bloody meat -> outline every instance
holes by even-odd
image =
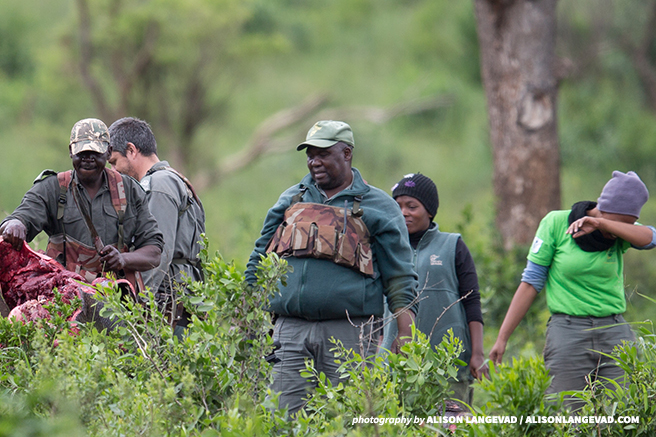
[[[106,319],[100,320],[98,313],[100,307],[92,297],[96,291],[89,285],[83,285],[84,279],[81,275],[67,270],[55,260],[43,254],[33,251],[25,242],[20,250],[15,250],[11,245],[0,238],[0,289],[10,313],[8,317],[14,317],[18,320],[33,321],[44,318],[49,319],[50,315],[43,305],[48,302],[53,301],[55,297],[54,288],[60,293],[64,302],[69,304],[78,296],[81,300],[81,304],[68,320],[84,322],[94,321],[99,329],[111,327],[113,324]],[[98,282],[108,281],[104,278],[99,278],[94,281],[93,285]],[[124,280],[119,280],[124,288],[130,284]]]

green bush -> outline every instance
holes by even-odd
[[[556,395],[544,396],[551,380],[541,357],[513,359],[512,365],[502,365],[490,371],[490,379],[481,381],[477,386],[486,401],[483,407],[477,409],[477,413],[488,415],[499,415],[521,417],[540,417],[559,416],[573,421],[586,417],[598,417],[602,423],[531,423],[507,425],[487,424],[474,427],[471,435],[486,436],[522,435],[527,436],[652,436],[656,435],[656,338],[652,323],[648,321],[638,328],[637,340],[620,346],[610,355],[626,373],[625,384],[612,380],[600,380],[593,382],[581,392],[566,392]],[[577,415],[570,417],[562,407],[563,395],[574,395],[584,401],[585,405]],[[638,418],[638,422],[618,423],[619,417]],[[603,420],[611,420],[613,423],[603,423]]]
[[[310,430],[318,435],[350,434],[357,435],[417,435],[427,430],[429,435],[435,434],[431,429],[421,428],[413,420],[411,424],[375,423],[357,423],[359,418],[424,418],[430,415],[435,415],[450,393],[448,378],[457,376],[455,364],[463,346],[450,330],[438,348],[432,349],[426,335],[413,328],[413,340],[402,346],[400,354],[366,358],[345,349],[338,342],[335,349],[336,357],[341,363],[339,370],[342,380],[334,386],[323,373],[319,373],[309,364],[304,376],[315,380],[318,384],[315,395],[310,399],[304,411],[299,412],[297,419],[302,431]]]
[[[26,324],[0,321],[0,435],[74,435],[218,436],[293,435],[341,436],[454,435],[482,436],[655,435],[656,358],[653,330],[643,329],[636,343],[624,346],[617,354],[617,362],[628,372],[628,384],[613,391],[597,386],[578,394],[586,401],[585,414],[640,416],[640,423],[593,428],[587,424],[577,425],[541,423],[506,424],[466,423],[448,428],[429,419],[443,416],[449,393],[448,379],[454,376],[461,343],[449,333],[437,348],[432,349],[425,335],[414,330],[412,341],[404,345],[400,354],[365,358],[336,344],[335,351],[342,377],[335,386],[309,362],[303,376],[314,379],[318,386],[305,408],[290,420],[285,411],[276,410],[277,396],[269,390],[272,368],[265,358],[272,351],[271,322],[264,305],[288,270],[285,262],[273,254],[262,261],[256,286],[246,285],[241,271],[218,255],[202,251],[206,282],[190,284],[191,295],[182,298],[193,319],[182,341],[176,337],[151,298],[145,306],[124,300],[116,289],[98,287],[98,299],[104,302],[103,315],[118,321],[113,332],[100,332],[89,326],[72,327],[66,319],[73,309],[59,300],[52,304],[52,321]],[[492,377],[475,385],[479,405],[470,409],[474,416],[550,416],[559,414],[560,398],[545,400],[544,393],[551,380],[540,358],[519,358],[490,372]],[[405,418],[402,424],[381,420]]]
[[[144,306],[122,299],[120,292],[112,288],[97,287],[97,296],[104,304],[101,315],[120,321],[114,331],[100,333],[89,326],[82,326],[78,336],[65,320],[66,312],[48,322],[24,324],[1,320],[0,385],[18,396],[27,396],[45,391],[59,393],[76,406],[77,416],[89,435],[185,435],[207,429],[220,428],[236,405],[243,410],[262,408],[270,376],[270,367],[263,358],[271,349],[269,314],[263,310],[263,303],[286,270],[286,264],[273,256],[263,262],[259,287],[255,289],[243,285],[243,274],[217,256],[211,257],[204,250],[203,257],[207,282],[192,284],[193,296],[184,297],[187,306],[193,314],[192,322],[182,342],[176,338],[152,299]],[[48,408],[37,399],[33,408],[35,414]]]
[[[587,403],[580,414],[590,416],[617,416],[639,418],[639,423],[584,424],[580,425],[580,431],[586,434],[591,434],[607,436],[627,436],[644,437],[656,435],[656,336],[651,322],[647,322],[644,326],[638,327],[638,337],[635,343],[624,343],[612,356],[616,362],[626,373],[626,381],[622,384],[612,380],[599,381],[577,395]]]
[[[478,385],[489,399],[477,413],[485,415],[494,415],[519,417],[536,416],[550,416],[559,414],[562,398],[558,397],[551,399],[549,403],[545,398],[545,392],[551,383],[551,379],[542,359],[538,357],[513,359],[511,365],[491,366],[489,379],[482,380]],[[511,425],[505,424],[485,424],[475,428],[477,436],[490,436],[520,435],[536,437],[541,436],[563,435],[557,427],[551,424],[516,423]]]
[[[49,387],[44,387],[40,390],[33,391],[26,395],[20,394],[13,395],[6,391],[0,389],[0,437],[79,437],[87,435],[79,420],[72,402],[65,400]]]

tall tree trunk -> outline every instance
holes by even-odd
[[[496,196],[496,224],[502,236],[506,250],[518,244],[529,244],[541,219],[550,210],[560,208],[560,161],[557,131],[557,80],[555,74],[556,0],[474,0],[481,57],[482,76],[487,98],[494,167],[494,192]]]

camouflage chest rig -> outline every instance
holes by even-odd
[[[362,218],[363,210],[359,207],[363,197],[356,197],[350,210],[346,199],[343,207],[339,207],[309,202],[301,202],[303,195],[308,188],[302,187],[301,192],[295,195],[289,208],[285,211],[284,220],[277,229],[268,246],[266,252],[274,252],[282,256],[309,257],[330,260],[337,264],[352,268],[365,276],[374,276],[370,233]]]
[[[51,170],[46,170],[35,180],[38,181],[49,175],[57,175],[60,191],[58,201],[57,219],[60,224],[61,234],[56,234],[50,237],[46,249],[46,254],[56,260],[68,270],[78,273],[89,282],[104,274],[100,260],[100,256],[95,248],[82,243],[67,235],[63,221],[64,210],[67,202],[66,195],[72,181],[72,170],[57,173]],[[123,222],[127,206],[127,201],[122,176],[114,170],[106,168],[105,173],[107,177],[111,200],[118,217],[118,240],[115,246],[121,252],[128,252],[129,249],[124,240]],[[145,289],[140,273],[124,271],[124,275],[137,291]]]

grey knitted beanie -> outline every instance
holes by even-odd
[[[647,201],[649,197],[649,193],[645,185],[636,173],[632,171],[627,172],[626,174],[619,171],[614,171],[610,180],[606,183],[598,200],[597,208],[602,212],[629,215],[638,218],[642,207]]]
[[[439,205],[439,201],[437,189],[433,181],[429,178],[421,174],[410,173],[406,175],[396,184],[392,188],[392,197],[396,199],[397,197],[405,195],[415,198],[421,202],[431,217],[435,217]]]

